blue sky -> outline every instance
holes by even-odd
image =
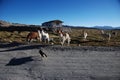
[[[116,27],[120,26],[120,0],[0,0],[0,20],[3,20],[16,23],[31,24],[41,25],[41,23],[52,20],[54,20],[58,19],[63,21],[64,23],[64,25],[83,26],[91,27],[92,26],[111,26]]]

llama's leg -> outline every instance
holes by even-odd
[[[40,38],[38,36],[36,40],[40,42],[41,42]]]
[[[33,38],[32,40],[31,38],[29,42],[33,42]]]
[[[26,39],[27,43],[29,44],[30,43],[30,39]]]
[[[39,38],[40,42],[42,41],[41,37]]]
[[[108,40],[109,42],[111,38],[111,34],[109,32],[108,36]]]
[[[85,41],[85,36],[83,40]]]
[[[70,44],[70,39],[68,39],[68,47]]]
[[[46,44],[47,40],[47,39],[44,40]]]
[[[108,43],[110,41],[110,37],[108,37]]]
[[[69,39],[68,41],[68,47],[69,45]]]
[[[62,39],[60,38],[59,37],[59,41],[62,46]]]
[[[26,42],[28,42],[28,38],[26,38]]]
[[[63,43],[64,43],[62,39],[60,42],[63,47]]]
[[[44,41],[44,37],[43,36],[41,40],[42,40],[43,43]]]
[[[87,36],[85,34],[84,39],[85,41],[87,37]]]
[[[45,37],[47,37],[48,45],[50,40],[49,34]]]
[[[83,35],[83,40],[85,40],[85,32]]]
[[[65,38],[64,37],[61,43],[62,45],[63,46],[65,42]]]
[[[44,36],[42,38],[42,42],[45,43],[46,43],[46,40]]]
[[[44,43],[47,43],[47,39],[45,37],[43,40]]]
[[[40,43],[42,40],[42,36],[40,32],[40,30],[38,30],[38,35]]]
[[[87,34],[85,37],[85,41],[87,38]]]
[[[106,37],[106,35],[104,34],[102,34],[102,39],[103,41],[107,39],[105,39]]]
[[[49,43],[49,39],[47,39],[48,45]]]
[[[62,47],[64,43],[65,42],[61,42]]]
[[[31,42],[31,38],[28,38],[28,42],[30,43]]]
[[[26,39],[27,42],[30,42],[30,39],[32,38],[28,37]]]

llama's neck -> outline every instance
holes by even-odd
[[[44,33],[43,29],[41,32]]]
[[[38,30],[38,33],[40,33],[40,30]]]
[[[60,33],[60,37],[63,37],[63,35],[64,34]]]
[[[41,35],[40,30],[38,30],[38,33],[40,37]]]

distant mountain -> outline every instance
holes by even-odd
[[[3,27],[16,26],[29,26],[25,24],[15,23],[11,23],[6,21],[0,20],[0,26]]]
[[[24,26],[29,27],[40,27],[40,25],[30,25],[17,23],[11,23],[6,21],[0,20],[0,27],[5,27],[14,26],[19,27],[23,26],[24,28]],[[72,28],[89,28],[87,29],[91,28],[102,29],[108,30],[106,29],[120,29],[120,25],[119,27],[105,26],[95,26],[91,27],[81,26],[75,26],[67,25],[63,25],[63,27]]]
[[[2,20],[1,20],[0,21],[0,26],[8,27],[13,24],[10,23]]]
[[[77,28],[84,28],[91,29],[89,28],[98,29],[110,30],[113,29],[120,29],[120,27],[116,27],[108,26],[96,26],[92,27],[80,26],[75,26],[63,25],[64,27]]]
[[[115,29],[111,26],[94,26],[93,28],[102,29],[106,29],[104,30],[109,29]]]
[[[116,27],[115,29],[120,29],[120,27]]]
[[[63,27],[70,28],[76,28],[80,29],[78,28],[87,29],[85,28],[89,29],[87,28],[93,28],[91,27],[80,26],[75,26],[67,25],[63,25]]]

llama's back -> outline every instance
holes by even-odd
[[[37,39],[39,36],[37,32],[31,32],[27,35],[27,39]]]
[[[69,34],[67,33],[66,32],[66,37],[67,39],[71,39]]]

